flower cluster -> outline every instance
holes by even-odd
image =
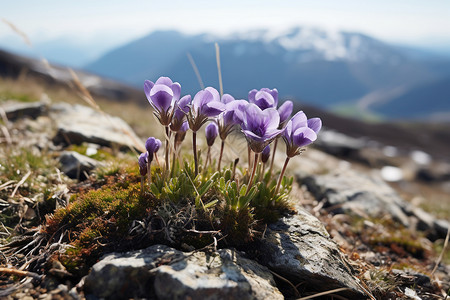
[[[272,150],[272,161],[270,169],[271,174],[278,138],[282,137],[286,145],[286,160],[278,181],[276,191],[277,193],[289,159],[300,154],[303,147],[315,141],[322,124],[319,118],[308,119],[301,110],[290,119],[293,109],[292,101],[286,101],[278,108],[278,90],[265,88],[258,90],[251,90],[248,95],[248,100],[236,100],[229,94],[220,95],[216,88],[208,87],[198,92],[193,99],[188,95],[181,98],[181,85],[167,77],[161,77],[154,83],[147,80],[144,84],[144,90],[148,100],[154,109],[154,114],[166,130],[165,159],[165,165],[164,174],[168,174],[170,149],[173,153],[171,175],[175,166],[176,153],[185,136],[188,129],[192,132],[192,142],[195,167],[195,176],[199,174],[197,143],[197,133],[205,123],[209,123],[206,127],[205,135],[207,140],[208,150],[205,166],[211,159],[209,150],[218,136],[221,140],[220,155],[217,162],[217,170],[221,171],[220,167],[226,138],[234,130],[241,131],[248,143],[249,170],[253,169],[249,178],[248,187],[252,185],[256,169],[260,158],[265,165],[271,153],[270,144],[275,141]],[[150,164],[154,155],[161,145],[160,141],[151,137],[146,142],[147,152],[139,156],[140,175],[144,176],[150,172]],[[171,135],[174,135],[174,146],[170,147]],[[250,159],[253,155],[254,161],[250,168]]]

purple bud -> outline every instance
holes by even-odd
[[[262,152],[261,159],[263,163],[265,163],[269,160],[270,154],[270,147],[271,146],[267,145]]]
[[[280,116],[280,122],[281,126],[283,126],[289,118],[292,113],[293,109],[293,102],[288,100],[289,101],[285,101],[278,109],[278,112]]]
[[[147,173],[147,168],[148,156],[148,152],[144,152],[146,153],[141,153],[138,160],[139,168],[141,176],[145,176]]]
[[[146,148],[149,154],[149,156],[150,162],[153,158],[153,154],[158,151],[162,144],[160,140],[153,137],[149,137],[146,142],[145,145]]]
[[[215,122],[211,122],[206,126],[205,131],[207,142],[208,146],[211,147],[214,143],[215,140],[218,135],[218,127],[216,123]]]

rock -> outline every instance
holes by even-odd
[[[140,140],[128,124],[118,117],[113,117],[96,111],[88,107],[79,105],[72,105],[65,103],[59,103],[51,107],[50,115],[56,121],[57,132],[53,140],[56,144],[81,144],[84,142],[96,144],[103,146],[112,147],[116,146],[122,150],[125,150],[131,147],[142,150],[143,145]]]
[[[343,157],[355,158],[359,158],[359,151],[365,146],[365,142],[361,139],[357,139],[331,130],[322,130],[320,134],[320,138],[315,142],[315,146],[323,151],[336,156]]]
[[[324,207],[332,208],[330,212],[339,213],[353,213],[365,217],[369,216],[376,218],[384,217],[389,215],[404,226],[408,228],[411,224],[409,217],[416,218],[417,229],[428,233],[428,237],[432,240],[445,237],[449,224],[443,220],[438,220],[430,214],[405,201],[375,173],[371,174],[364,174],[351,169],[340,169],[335,172],[324,174],[309,175],[303,172],[298,172],[296,175],[300,184],[304,184],[313,195],[319,201],[323,199],[325,203]]]
[[[306,289],[310,291],[325,291],[345,287],[349,289],[341,294],[352,299],[367,299],[366,290],[359,284],[359,280],[352,274],[353,270],[341,253],[336,244],[330,237],[328,233],[320,221],[300,207],[297,214],[291,217],[281,219],[268,227],[265,237],[261,242],[259,260],[276,273],[288,279],[295,285],[302,282],[307,283]]]
[[[326,200],[325,207],[335,207],[334,212],[349,212],[376,217],[381,217],[387,213],[392,216],[395,220],[400,222],[405,226],[409,226],[409,221],[404,209],[408,204],[399,197],[397,193],[380,178],[373,174],[362,174],[350,169],[337,171],[321,175],[308,175],[301,173],[296,174],[300,184],[304,184],[317,200]]]
[[[37,117],[46,113],[48,109],[48,103],[44,101],[38,102],[20,102],[13,101],[2,104],[1,108],[5,111],[7,118],[12,121],[24,117],[37,118]]]
[[[116,299],[133,298],[180,299],[284,299],[282,295],[275,286],[275,282],[268,269],[248,259],[244,258],[234,250],[224,249],[212,254],[201,252],[193,252],[185,253],[163,245],[154,245],[146,249],[122,254],[114,253],[107,255],[94,266],[85,281],[84,290],[87,297],[94,296],[100,298]]]
[[[61,164],[61,171],[65,173],[70,178],[83,180],[87,178],[86,177],[85,173],[89,174],[95,168],[101,164],[98,161],[88,157],[80,154],[74,151],[65,151],[61,153],[59,160]]]

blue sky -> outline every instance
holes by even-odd
[[[76,1],[45,0],[35,1],[14,0],[16,1],[3,1],[0,12],[0,17],[13,23],[30,37],[32,41],[37,42],[62,36],[74,38],[74,42],[89,42],[90,40],[102,38],[111,43],[121,43],[139,37],[157,29],[176,29],[189,33],[210,32],[224,34],[234,31],[268,27],[281,29],[298,25],[304,25],[320,27],[327,29],[363,32],[386,41],[409,44],[450,44],[450,1],[446,0],[380,0],[376,1],[356,0],[287,0],[283,1],[263,0],[233,0],[221,1],[201,0],[145,1],[139,0],[119,1],[115,0],[105,1],[80,0]],[[13,33],[3,21],[0,25],[0,41]]]

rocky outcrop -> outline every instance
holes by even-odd
[[[339,169],[339,172],[332,172],[325,174],[318,174],[314,175],[298,172],[297,177],[299,183],[305,185],[316,199],[325,201],[324,207],[328,207],[331,212],[336,213],[353,213],[364,217],[368,216],[376,218],[382,217],[387,215],[392,217],[396,221],[407,227],[415,223],[418,230],[425,231],[430,239],[445,238],[449,225],[448,221],[442,220],[438,220],[433,216],[428,213],[404,200],[389,186],[378,176],[374,174],[367,174],[358,172],[352,169]]]
[[[84,288],[86,295],[109,299],[142,298],[171,299],[283,299],[283,294],[276,288],[274,279],[268,269],[251,260],[244,258],[235,250],[223,249],[214,253],[196,252],[185,253],[163,245],[155,245],[145,249],[123,254],[113,253],[104,257],[101,261],[94,265],[90,273],[86,278]]]
[[[367,299],[367,293],[353,273],[352,269],[320,221],[303,209],[299,208],[297,214],[280,220],[274,224],[269,225],[265,237],[261,242],[258,259],[276,273],[296,284],[304,283],[310,290],[325,291],[337,288],[347,288],[343,295],[355,299]],[[300,296],[294,292],[293,296]]]
[[[23,117],[36,118],[41,115],[46,113],[48,109],[48,105],[45,101],[37,102],[21,102],[12,101],[1,105],[1,109],[5,112],[7,119],[13,121]]]
[[[129,125],[120,118],[111,116],[94,110],[88,107],[79,105],[72,105],[64,103],[60,103],[52,105],[50,113],[51,117],[55,120],[57,132],[53,140],[57,144],[61,144],[65,145],[72,144],[80,144],[84,142],[96,144],[113,148],[126,149],[130,147],[139,148],[141,143],[139,139]]]

